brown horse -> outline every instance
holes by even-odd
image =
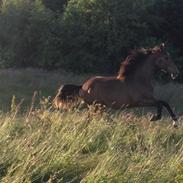
[[[104,77],[98,76],[91,78],[84,83],[80,91],[80,95],[84,100],[87,104],[91,104],[95,102],[99,103],[111,108],[118,109],[125,107],[137,107],[152,106],[157,107],[157,114],[153,116],[151,120],[153,121],[161,119],[162,111],[163,106],[167,109],[173,120],[173,126],[176,127],[177,125],[177,120],[176,116],[173,112],[168,103],[164,101],[156,99],[153,95],[153,87],[151,82],[153,78],[154,72],[158,69],[163,70],[167,72],[171,75],[172,79],[175,79],[179,72],[176,66],[172,61],[169,54],[166,52],[164,44],[160,45],[150,49],[139,49],[132,52],[125,60],[121,65],[118,75],[115,77]]]

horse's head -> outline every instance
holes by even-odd
[[[161,71],[168,72],[170,74],[172,79],[174,79],[179,75],[179,71],[177,67],[173,61],[172,60],[169,54],[169,53],[166,52],[166,49],[164,44],[162,44],[159,46],[154,48],[152,51],[156,56],[157,59],[156,60],[155,64],[157,68],[163,70]]]

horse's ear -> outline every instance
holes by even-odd
[[[165,51],[165,43],[161,43],[160,48],[160,49],[162,52]]]

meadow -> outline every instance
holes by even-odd
[[[158,97],[169,102],[178,115],[180,124],[178,129],[173,129],[171,120],[165,110],[162,120],[155,122],[150,122],[150,118],[155,109],[134,109],[119,111],[114,111],[108,110],[95,112],[92,105],[88,110],[82,102],[72,106],[67,110],[54,110],[51,105],[51,101],[54,96],[59,85],[69,83],[80,84],[91,75],[76,75],[62,71],[58,72],[49,72],[31,69],[17,70],[0,70],[0,182],[5,183],[78,183],[80,182],[95,183],[183,183],[183,127],[182,123],[183,99],[183,85],[175,83],[169,83],[165,85],[155,84],[155,92]]]

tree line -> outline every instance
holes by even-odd
[[[0,67],[5,68],[12,67],[16,68],[25,67],[32,67],[48,69],[63,69],[75,72],[88,72],[113,73],[117,72],[120,63],[126,57],[130,50],[139,47],[151,47],[162,42],[166,42],[169,51],[180,70],[183,66],[183,1],[181,0],[0,0]],[[179,80],[183,79],[182,75]]]

